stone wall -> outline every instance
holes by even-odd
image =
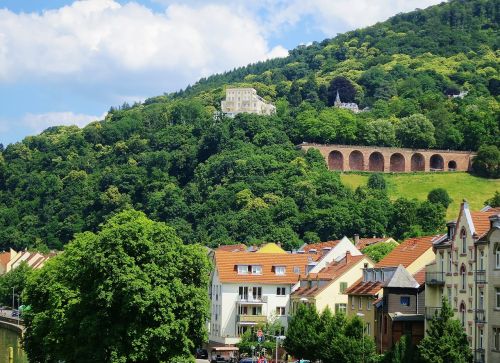
[[[476,155],[472,152],[462,151],[418,149],[395,148],[370,146],[334,145],[309,144],[305,143],[298,146],[305,151],[311,148],[317,148],[323,156],[330,170],[349,171],[405,172],[423,171],[427,172],[432,171],[470,171],[472,158]]]

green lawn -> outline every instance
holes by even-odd
[[[456,172],[446,173],[419,173],[397,174],[384,174],[391,199],[395,199],[399,197],[414,198],[421,200],[425,200],[429,191],[435,188],[445,188],[453,200],[453,202],[448,209],[447,218],[454,218],[458,215],[459,205],[464,198],[468,201],[472,210],[480,210],[484,205],[484,201],[492,197],[495,191],[500,191],[500,179],[493,180],[476,177],[464,172]],[[341,178],[342,182],[354,189],[360,185],[365,185],[370,174],[366,173],[342,173]]]

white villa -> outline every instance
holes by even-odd
[[[263,98],[259,96],[254,88],[226,88],[226,99],[221,102],[221,112],[230,117],[233,117],[239,113],[251,113],[261,115],[271,115],[276,113],[276,106],[266,102]]]

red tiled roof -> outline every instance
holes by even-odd
[[[359,240],[356,246],[360,251],[370,245],[371,245],[387,241],[387,240],[391,238],[381,237],[376,237],[372,238],[359,238]]]
[[[490,224],[489,217],[492,215],[500,213],[500,208],[491,208],[490,210],[484,211],[471,212],[471,215],[475,230],[478,237],[482,236],[488,232],[490,228]]]
[[[0,264],[5,267],[6,267],[8,263],[10,260],[10,252],[2,252],[4,253],[0,253]]]
[[[293,284],[298,281],[300,274],[306,273],[309,255],[303,254],[277,254],[273,253],[265,254],[259,254],[248,252],[242,252],[236,253],[218,250],[215,250],[215,264],[221,282],[231,283],[246,282],[252,282],[266,284],[277,284],[281,283],[288,284]],[[262,273],[258,275],[248,274],[238,274],[237,269],[237,265],[258,265],[262,266]],[[273,270],[275,266],[284,266],[286,271],[284,275],[277,275]],[[294,272],[295,267],[300,269],[299,273]]]
[[[236,244],[232,245],[223,245],[219,246],[216,250],[218,251],[237,252],[241,252],[246,251],[246,246],[243,244]]]
[[[362,278],[359,279],[359,280],[348,288],[345,293],[347,294],[354,295],[368,295],[372,296],[377,294],[381,289],[382,287],[382,283],[378,281],[371,281],[363,282]]]
[[[426,269],[424,266],[422,269],[416,272],[413,276],[413,277],[420,285],[421,287],[424,283],[425,285],[425,273]]]
[[[388,267],[402,265],[406,268],[419,258],[423,254],[433,246],[433,242],[443,235],[436,235],[434,236],[430,236],[411,238],[406,240],[394,248],[390,253],[377,263],[375,267]]]
[[[303,247],[302,250],[303,251],[307,253],[312,249],[314,249],[318,252],[322,252],[320,251],[324,248],[333,248],[341,241],[339,240],[335,240],[333,241],[321,242],[319,243],[309,244]]]

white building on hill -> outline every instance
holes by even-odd
[[[254,88],[226,88],[226,99],[221,102],[221,112],[232,118],[239,113],[251,113],[261,115],[271,115],[276,113],[276,106],[266,102],[263,98],[259,96]]]

